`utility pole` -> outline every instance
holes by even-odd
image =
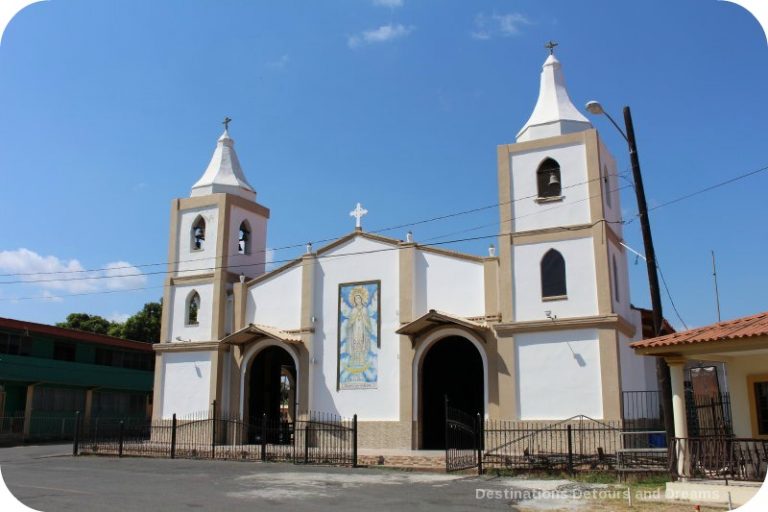
[[[719,324],[721,321],[721,311],[720,306],[719,291],[717,277],[716,265],[715,256],[714,250],[711,250],[712,262],[713,277],[714,281],[715,294],[717,310],[717,320]]]
[[[655,337],[661,335],[663,323],[663,313],[656,260],[649,219],[647,205],[642,178],[631,113],[629,106],[625,106],[623,110],[626,129],[626,138],[628,143],[642,235],[644,245],[651,298],[653,333]],[[658,382],[661,393],[662,410],[664,418],[664,424],[668,442],[674,438],[674,426],[670,374],[669,367],[663,357],[657,357],[656,361]]]

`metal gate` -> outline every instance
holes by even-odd
[[[446,422],[445,431],[446,471],[450,472],[477,468],[479,474],[482,474],[482,419],[479,413],[475,416],[455,408],[450,407],[446,398],[445,407],[445,414]]]

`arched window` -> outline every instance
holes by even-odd
[[[604,194],[606,199],[606,202],[609,208],[611,207],[612,203],[611,191],[609,182],[608,173],[608,169],[604,164],[602,171],[602,177]]]
[[[557,161],[547,157],[540,165],[537,171],[538,194],[539,198],[556,198],[561,196],[561,181],[560,166]]]
[[[198,315],[200,307],[200,296],[197,292],[193,290],[188,297],[187,301],[186,310],[186,324],[190,326],[194,326],[198,325]]]
[[[250,249],[251,234],[249,226],[247,221],[243,221],[239,228],[238,245],[237,249],[239,254],[250,254],[251,250]]]
[[[616,302],[620,302],[620,291],[619,282],[618,269],[615,255],[612,255],[612,263],[614,282],[614,294]]]
[[[542,298],[548,298],[561,297],[567,295],[566,280],[566,271],[564,257],[557,251],[551,248],[544,256],[541,261],[541,272]]]
[[[202,250],[204,249],[206,223],[202,216],[198,216],[195,220],[192,226],[191,235],[191,248],[193,251]]]

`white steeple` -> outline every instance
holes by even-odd
[[[573,105],[566,88],[560,62],[556,58],[552,52],[545,61],[541,74],[539,96],[535,107],[529,119],[517,135],[516,141],[520,142],[544,138],[590,129],[592,126],[585,116]]]
[[[245,177],[234,149],[234,140],[230,138],[227,127],[228,117],[225,121],[225,130],[218,140],[217,145],[210,162],[202,177],[192,186],[191,197],[203,196],[215,193],[228,193],[240,196],[251,201],[255,201],[256,193]]]

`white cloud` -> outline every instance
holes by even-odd
[[[144,286],[148,278],[136,267],[125,261],[110,262],[103,266],[104,270],[87,272],[77,259],[66,261],[54,256],[42,256],[24,247],[13,251],[0,251],[0,272],[20,275],[8,276],[4,280],[12,281],[19,280],[49,290],[63,291],[69,293],[82,293],[106,290],[120,290]],[[44,292],[43,296],[53,300],[54,296]]]
[[[50,292],[48,290],[44,290],[41,296],[42,299],[47,300],[51,302],[62,302],[63,300],[62,298],[54,295]]]
[[[379,6],[394,8],[397,7],[402,7],[404,3],[404,0],[373,0],[373,4]]]
[[[414,26],[405,26],[401,24],[387,24],[374,29],[368,30],[356,35],[348,37],[348,46],[351,48],[356,48],[362,45],[388,42],[405,37],[414,30]]]
[[[487,40],[496,37],[505,37],[514,36],[520,34],[523,26],[530,25],[531,21],[523,14],[514,12],[513,13],[501,14],[494,13],[489,16],[482,12],[476,15],[474,21],[471,36],[476,39],[483,40]]]

